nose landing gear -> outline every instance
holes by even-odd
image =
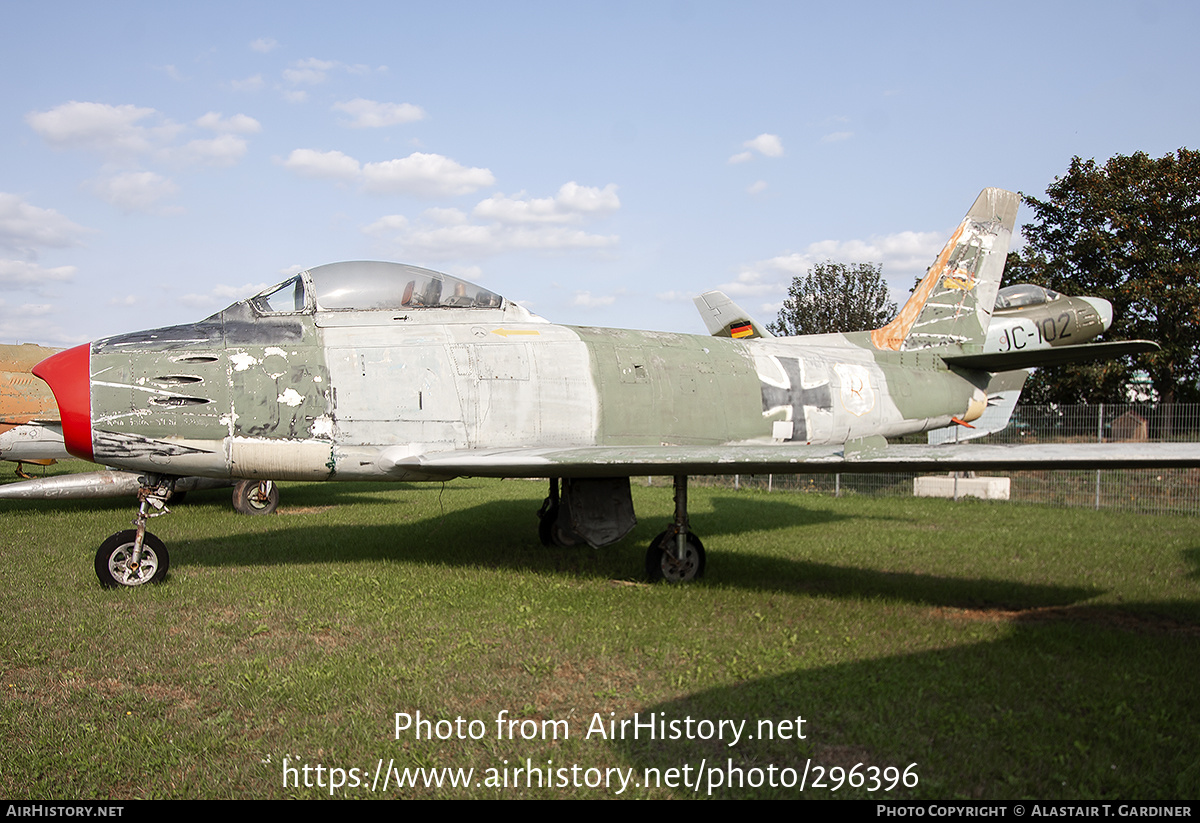
[[[155,475],[145,476],[138,493],[139,507],[133,523],[136,529],[127,529],[112,535],[102,543],[95,557],[95,571],[102,587],[139,586],[148,583],[160,583],[165,579],[169,566],[169,555],[162,541],[145,529],[148,518],[169,513],[165,503],[173,494],[175,478]]]

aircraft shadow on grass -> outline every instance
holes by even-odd
[[[641,524],[619,545],[600,550],[585,547],[549,548],[540,545],[534,535],[535,509],[530,500],[493,501],[440,516],[404,520],[405,496],[432,493],[432,488],[411,488],[393,503],[394,521],[384,525],[344,524],[283,526],[244,536],[181,540],[172,567],[176,572],[189,566],[238,567],[315,563],[349,563],[380,560],[434,566],[479,566],[607,579],[627,579],[630,559],[655,532],[653,524]],[[1081,602],[1103,593],[1097,588],[1038,584],[1007,580],[890,572],[755,553],[752,535],[729,550],[716,541],[712,546],[730,566],[722,566],[720,584],[763,592],[786,592],[842,598],[886,598],[904,602],[965,609],[1002,605],[1009,608],[1061,606]],[[741,537],[747,518],[765,528],[805,526],[816,529],[847,517],[819,508],[799,507],[787,499],[714,497],[715,513],[700,513],[710,534]],[[731,519],[722,513],[735,503],[738,517]],[[872,522],[895,518],[862,517]]]
[[[1170,799],[1195,798],[1200,787],[1200,761],[1195,750],[1200,694],[1195,688],[1195,666],[1200,657],[1200,603],[1179,604],[1192,618],[1176,620],[1153,617],[1162,604],[1137,603],[1111,607],[1072,607],[1004,614],[946,614],[946,621],[1006,622],[1009,634],[998,640],[797,670],[772,677],[751,678],[637,709],[642,720],[668,721],[701,720],[746,720],[745,733],[755,737],[729,747],[730,739],[650,739],[647,733],[607,741],[638,772],[691,765],[693,781],[702,762],[718,770],[710,778],[723,781],[714,796],[730,798],[751,794],[750,782],[767,783],[769,766],[775,766],[777,782],[802,775],[811,757],[807,788],[761,788],[780,797],[965,798]],[[855,768],[862,777],[895,766],[900,774],[912,763],[918,786],[857,795],[844,783],[836,793],[830,767]],[[790,652],[800,661],[807,655],[829,657],[820,645],[837,639],[806,636],[798,626],[799,639]],[[791,721],[792,739],[765,739],[781,722]],[[805,740],[794,739],[797,717],[805,718]],[[813,787],[819,765],[826,788]],[[732,774],[745,782],[742,787],[728,785]],[[910,645],[902,636],[887,645]],[[737,661],[718,661],[735,669]]]

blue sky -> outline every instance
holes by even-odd
[[[441,269],[481,283],[556,322],[705,332],[690,297],[720,287],[764,321],[773,318],[792,278],[820,260],[880,262],[899,302],[981,189],[992,185],[1039,195],[1072,158],[1197,148],[1200,6],[1183,2],[895,3],[657,2],[41,3],[4,1],[0,74],[0,341],[69,345],[113,333],[199,319],[302,268],[345,259],[387,259]]]

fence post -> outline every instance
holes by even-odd
[[[1104,403],[1099,403],[1098,408],[1097,433],[1097,443],[1103,443],[1103,425]],[[1101,470],[1097,468],[1096,473],[1095,496],[1094,510],[1098,511],[1100,507]]]

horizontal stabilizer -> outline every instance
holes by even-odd
[[[1156,342],[1145,340],[1131,340],[1094,343],[1030,350],[1011,350],[1007,352],[963,355],[947,355],[942,358],[948,365],[971,369],[996,372],[1107,360],[1159,350],[1160,346]]]
[[[751,318],[748,313],[735,303],[721,291],[708,291],[693,299],[705,323],[706,327],[712,336],[739,339],[768,338],[775,336]]]
[[[1009,372],[1001,372],[993,374],[986,389],[987,405],[982,415],[966,426],[958,425],[932,430],[927,433],[928,442],[932,445],[959,442],[986,436],[1005,429],[1009,423],[1019,400],[1025,381],[1033,370],[1017,370]]]

